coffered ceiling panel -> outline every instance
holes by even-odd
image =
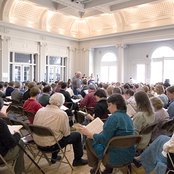
[[[147,4],[134,7],[133,7],[126,9],[123,10],[122,13],[124,17],[126,24],[126,25],[134,23],[138,23],[150,21],[153,21],[165,18],[174,16],[174,1],[172,0],[165,0],[167,1],[163,1],[157,4]]]
[[[67,36],[78,38],[80,39],[88,37],[100,36],[115,33],[134,30],[138,30],[146,28],[150,28],[158,26],[173,25],[174,23],[174,0],[0,0],[1,9],[0,16],[2,20],[18,25],[39,29]]]

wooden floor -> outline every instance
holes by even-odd
[[[45,159],[43,157],[39,163],[39,165],[46,174],[90,174],[90,172],[89,172],[91,167],[88,166],[88,165],[76,167],[75,168],[74,166],[72,171],[70,167],[69,166],[69,165],[62,163],[58,171],[57,172],[57,167],[59,162],[55,162],[57,163],[53,164],[50,166],[49,165]],[[68,145],[66,154],[71,164],[72,164],[74,156],[74,155],[73,151],[72,146]],[[38,168],[37,169],[33,163],[32,165],[28,171],[25,173],[32,174],[40,174],[42,173]],[[26,170],[29,165],[31,161],[30,160],[26,155],[24,155],[25,163]],[[10,174],[10,173],[7,169],[3,167],[4,168],[0,168],[0,174]],[[138,173],[141,174],[145,174],[145,172],[143,168],[141,167],[139,168],[137,168]],[[84,152],[83,159],[87,159],[86,151],[84,149]],[[120,174],[122,173],[112,172],[114,173]],[[154,174],[154,172],[151,172],[151,174]],[[32,156],[28,151],[27,152]],[[133,171],[132,174],[135,174]],[[34,151],[37,152],[37,150]]]

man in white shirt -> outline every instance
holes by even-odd
[[[35,125],[44,126],[51,128],[54,133],[55,136],[61,147],[65,147],[68,144],[73,144],[74,155],[73,166],[77,166],[84,165],[88,164],[88,161],[81,158],[83,156],[83,152],[81,140],[81,134],[78,132],[74,132],[70,133],[69,120],[67,115],[65,111],[60,110],[60,106],[64,104],[65,98],[62,93],[56,93],[51,96],[49,101],[50,105],[48,105],[44,108],[41,109],[36,113],[33,124]],[[46,137],[40,138],[36,135],[34,135],[34,138],[35,142],[46,150],[55,150],[59,149],[55,141],[52,137]],[[51,162],[55,164],[56,161],[61,159],[61,157],[56,155],[59,152],[56,152],[52,153],[52,158]]]

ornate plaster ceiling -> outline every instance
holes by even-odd
[[[0,19],[5,22],[14,23],[14,24],[55,33],[62,35],[73,37],[80,39],[90,37],[100,36],[109,34],[142,29],[147,28],[169,25],[174,23],[174,0],[0,0],[0,9],[1,13],[0,15]]]

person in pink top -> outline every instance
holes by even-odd
[[[37,87],[33,87],[30,91],[30,98],[26,100],[23,106],[23,110],[29,112],[36,113],[41,107],[42,109],[42,105],[36,101],[38,98],[40,93],[40,89]],[[35,119],[31,118],[28,118],[31,124],[33,124],[33,120]]]

